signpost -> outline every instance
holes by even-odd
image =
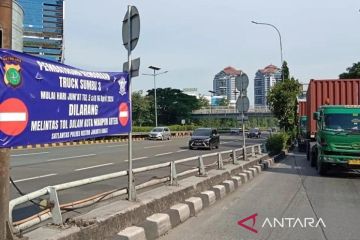
[[[131,78],[139,75],[140,58],[133,60],[131,54],[132,50],[136,47],[139,37],[140,33],[140,18],[139,13],[136,7],[129,5],[123,21],[122,30],[122,35],[124,47],[128,50],[128,61],[122,66],[126,69],[129,74],[129,79],[130,83],[129,88],[129,109],[130,109],[128,117],[130,119],[132,119],[132,110],[131,103],[132,105],[131,96],[132,91],[131,84]],[[128,165],[129,163],[128,172],[128,201],[136,201],[136,194],[133,175],[132,164],[132,122],[130,125],[130,130],[128,136]]]
[[[236,103],[236,107],[239,112],[241,112],[242,125],[243,145],[243,152],[244,160],[246,160],[246,143],[244,121],[244,117],[245,119],[244,113],[248,111],[250,106],[248,97],[246,95],[247,88],[249,84],[249,80],[247,75],[243,72],[242,74],[236,77],[235,80],[235,84],[236,88],[240,91],[240,95]]]

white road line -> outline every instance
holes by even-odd
[[[165,153],[157,154],[154,156],[161,156],[171,154],[174,152],[167,152]]]
[[[148,156],[144,156],[144,157],[133,158],[132,160],[134,161],[144,159],[150,158]],[[126,162],[128,162],[128,159],[125,159],[127,160],[123,160]]]
[[[126,144],[122,145],[115,145],[105,146],[111,148],[112,147],[116,147],[129,146]]]
[[[166,146],[164,145],[156,145],[158,146],[154,146],[144,147],[144,149],[153,148]]]
[[[55,174],[50,174],[34,177],[28,178],[16,180],[14,181],[15,183],[27,181],[37,179],[48,177],[57,175],[57,173],[53,173]]]
[[[188,149],[185,149],[176,151],[177,152],[181,152],[190,151]]]
[[[227,144],[229,142],[221,142],[221,144]]]
[[[74,156],[61,158],[57,158],[46,160],[46,162],[50,162],[54,161],[63,160],[69,159],[80,158],[85,157],[96,156],[96,154],[87,154],[89,155],[84,155]]]
[[[106,163],[108,164],[104,164],[92,166],[83,168],[76,169],[73,171],[80,171],[90,169],[101,167],[106,166],[112,165],[115,163]]]
[[[17,157],[21,156],[34,155],[46,154],[50,152],[38,152],[36,153],[32,153],[20,154],[16,154],[10,156],[12,157]]]

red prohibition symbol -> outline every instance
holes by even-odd
[[[126,126],[129,120],[129,108],[127,103],[121,103],[119,107],[119,119],[120,123],[122,126]]]
[[[14,98],[9,98],[1,103],[0,106],[0,131],[1,131],[7,135],[12,136],[16,136],[22,133],[25,129],[27,125],[28,121],[28,111],[26,106],[20,99]]]

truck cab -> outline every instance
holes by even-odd
[[[308,132],[307,129],[307,116],[300,116],[299,119],[299,125],[298,140],[297,138],[298,143],[298,147],[300,152],[304,152],[306,151],[306,147],[307,133]]]
[[[330,167],[336,166],[340,166],[348,168],[360,168],[360,106],[346,105],[326,105],[319,107],[318,111],[313,114],[313,119],[316,120],[317,126],[316,142],[311,151],[311,159],[312,165],[315,165],[320,175],[324,175]]]

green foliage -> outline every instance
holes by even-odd
[[[356,63],[353,63],[353,66],[346,68],[347,72],[345,72],[339,75],[339,78],[342,79],[356,79],[360,78],[360,62]]]
[[[210,106],[209,102],[205,97],[203,94],[202,96],[200,96],[198,100],[199,102],[199,108],[197,109],[203,108],[201,107],[208,108]]]
[[[278,154],[289,145],[287,145],[289,139],[289,135],[284,132],[281,133],[275,134],[274,134],[269,137],[266,141],[266,147],[269,152],[270,155],[274,155]]]
[[[142,96],[142,91],[137,91],[139,92],[133,92],[132,95],[132,113],[133,125],[137,125],[140,126],[145,125],[149,125],[153,124],[153,115],[150,111],[151,107],[150,106],[151,103],[149,98],[145,96]]]
[[[290,75],[289,77],[289,69],[287,65],[287,63],[285,60],[282,65],[282,73],[283,79],[289,79]]]
[[[230,102],[227,98],[223,98],[219,100],[219,106],[228,106]]]
[[[275,117],[279,120],[279,126],[287,131],[291,131],[296,127],[297,121],[296,123],[297,118],[296,107],[296,99],[300,91],[300,85],[298,81],[293,78],[289,79],[286,79],[278,83],[272,88],[271,88],[267,97],[268,102],[270,109],[273,113]]]
[[[194,125],[171,125],[169,126],[168,126],[171,131],[191,131],[198,127]],[[151,131],[154,127],[152,126],[145,127],[133,126],[133,132],[139,132],[146,133]]]
[[[168,125],[174,124],[178,124],[183,119],[188,120],[191,116],[191,112],[196,109],[199,109],[201,105],[199,101],[195,96],[191,96],[183,93],[180,89],[163,88],[165,89],[159,88],[158,87],[156,91],[157,95],[158,122],[158,123]],[[154,99],[154,89],[148,91],[148,97],[153,101]],[[154,112],[154,104],[151,104],[151,111]]]

